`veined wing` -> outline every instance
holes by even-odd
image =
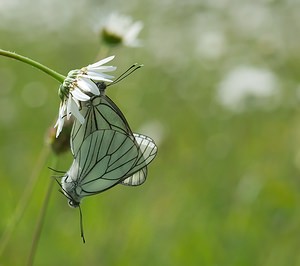
[[[78,162],[78,172],[76,176],[72,178],[77,184],[76,192],[81,198],[85,196],[96,194],[108,189],[122,181],[128,174],[137,162],[139,155],[139,150],[134,141],[125,134],[117,131],[108,129],[109,130],[97,130],[95,131],[85,138],[74,160],[76,162]]]
[[[100,130],[112,130],[126,135],[135,145],[138,151],[136,162],[132,166],[129,172],[123,176],[122,184],[132,186],[140,185],[145,182],[147,175],[147,166],[154,158],[157,152],[157,148],[153,140],[146,136],[139,134],[133,134],[126,119],[121,111],[109,97],[101,94],[102,95],[94,97],[82,107],[81,112],[85,119],[84,125],[75,120],[72,130],[71,137],[71,149],[74,157],[77,157],[77,153],[81,150],[81,146],[86,138],[93,132]]]
[[[82,124],[77,120],[75,120],[73,126],[71,134],[71,141],[70,139],[72,153],[75,157],[83,142],[83,140],[96,130],[104,130],[108,129],[117,131],[132,137],[133,139],[133,134],[125,117],[121,111],[116,105],[108,96],[104,95],[93,97],[90,101],[83,103],[82,109],[80,111],[86,121]]]
[[[157,153],[157,147],[153,140],[147,136],[141,134],[133,133],[134,137],[135,137],[136,143],[139,149],[139,153],[138,158],[136,162],[132,168],[128,173],[129,177],[125,179],[120,183],[124,185],[135,186],[140,185],[144,183],[146,179],[148,170],[147,171],[147,166],[155,157]]]

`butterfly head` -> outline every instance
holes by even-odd
[[[97,82],[96,84],[99,90],[100,94],[100,95],[104,95],[105,93],[105,89],[106,91],[107,85],[104,83],[106,82],[100,81],[102,82]]]
[[[68,203],[71,208],[75,208],[79,207],[80,203],[81,202],[78,202],[73,199],[70,199],[70,197]]]
[[[67,197],[69,206],[73,208],[75,208],[79,207],[81,198],[76,192],[76,189],[78,186],[76,181],[73,181],[68,172],[65,176],[62,177],[61,185],[62,193]]]

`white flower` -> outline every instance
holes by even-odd
[[[81,102],[87,101],[94,95],[99,95],[100,93],[98,88],[95,82],[100,81],[112,82],[113,76],[102,73],[105,72],[109,72],[113,71],[117,68],[113,66],[104,66],[102,65],[112,60],[115,56],[110,56],[93,64],[89,65],[78,70],[73,70],[68,73],[68,75],[59,89],[59,94],[61,101],[59,111],[59,115],[55,126],[57,129],[56,133],[56,137],[58,137],[63,128],[65,116],[69,120],[72,114],[82,125],[84,122],[84,118],[79,110],[81,106]]]
[[[274,101],[277,98],[275,98],[279,91],[277,78],[274,73],[267,69],[250,66],[242,65],[234,68],[228,73],[220,83],[218,87],[217,96],[217,100],[224,106],[232,110],[237,112],[242,111],[247,107],[247,99],[253,99],[257,105],[261,105],[260,104],[268,106],[268,98],[271,104],[272,102],[272,97]]]
[[[131,17],[125,15],[121,15],[117,13],[112,13],[108,18],[105,24],[102,29],[102,36],[105,41],[110,44],[123,44],[130,47],[136,47],[141,45],[141,41],[137,37],[139,33],[143,27],[143,23],[140,21],[133,22]]]
[[[80,73],[78,75],[80,78],[85,79],[85,78],[90,79],[96,81],[103,81],[112,82],[111,78],[113,78],[114,77],[103,73],[104,72],[110,72],[116,70],[116,67],[112,66],[103,66],[103,64],[105,64],[110,61],[114,58],[114,56],[110,56],[86,67],[82,68]]]

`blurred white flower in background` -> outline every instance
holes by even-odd
[[[268,101],[270,98],[274,98],[274,96],[278,95],[279,89],[278,82],[276,77],[274,73],[267,69],[248,66],[242,65],[234,68],[227,74],[219,84],[217,90],[217,98],[218,102],[229,109],[233,111],[243,111],[247,106],[247,102],[250,98],[255,103],[263,105],[266,104],[268,105]]]
[[[112,13],[107,19],[102,27],[101,32],[100,32],[104,42],[110,45],[115,45],[122,44],[126,46],[132,47],[136,47],[141,45],[141,41],[138,39],[138,35],[143,27],[143,23],[140,21],[135,21],[129,16],[123,15],[116,13]]]
[[[149,121],[141,125],[141,126],[138,131],[139,132],[146,135],[150,135],[153,140],[155,141],[156,145],[160,145],[164,140],[166,136],[167,132],[167,129],[161,121],[157,120],[152,120],[154,121]]]
[[[226,39],[225,34],[221,31],[208,31],[201,34],[200,34],[198,39],[197,42],[196,50],[198,54],[202,57],[206,59],[210,59],[215,60],[213,59],[218,59],[223,55],[225,54],[226,50]]]

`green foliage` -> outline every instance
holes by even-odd
[[[134,131],[148,134],[158,141],[158,156],[150,166],[146,184],[136,188],[118,186],[99,195],[84,199],[82,205],[86,244],[81,243],[78,210],[69,208],[67,201],[58,191],[58,184],[52,192],[43,229],[36,253],[35,265],[197,265],[250,265],[278,266],[285,265],[300,265],[298,249],[300,242],[300,171],[299,48],[299,3],[289,5],[281,1],[235,1],[227,6],[221,1],[184,2],[184,8],[174,1],[150,1],[146,4],[132,0],[132,15],[145,22],[145,28],[142,34],[145,46],[140,48],[113,48],[108,55],[115,54],[118,75],[134,62],[144,63],[145,67],[108,89],[107,93],[123,111]],[[0,239],[11,223],[16,209],[36,167],[45,142],[46,134],[57,118],[60,98],[56,95],[59,85],[55,80],[22,64],[3,57],[0,61],[0,197],[1,204]],[[91,6],[82,7],[81,14],[65,24],[41,30],[32,25],[36,37],[32,37],[15,17],[14,29],[0,28],[2,47],[35,59],[64,74],[71,70],[95,62],[99,48],[97,41],[98,36],[88,25],[87,17],[95,7],[101,8],[97,1],[87,1]],[[280,94],[274,102],[263,102],[257,105],[257,98],[247,100],[243,110],[236,112],[225,107],[216,100],[217,88],[230,69],[239,64],[253,65],[269,69],[277,77]],[[14,229],[0,257],[0,265],[23,265],[28,258],[37,221],[52,173],[47,167],[52,165],[54,155],[50,155],[42,168],[24,213]],[[221,49],[209,50],[201,38],[208,31],[220,31],[227,42]],[[70,154],[60,155],[57,170],[68,170],[72,159]],[[31,84],[39,84],[36,95],[42,94],[44,98],[32,96],[38,104],[26,95]],[[256,20],[255,11],[260,10],[260,21]],[[21,16],[25,24],[32,20]],[[236,23],[241,20],[246,24]]]

